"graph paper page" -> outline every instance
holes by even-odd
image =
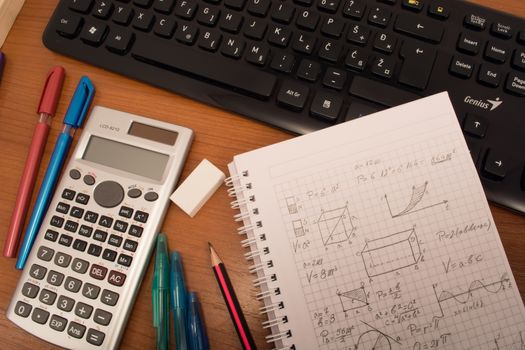
[[[254,195],[255,200],[248,204],[248,210],[255,213],[250,220],[263,223],[255,232],[264,234],[265,239],[252,248],[266,252],[260,258],[272,262],[264,273],[276,277],[265,286],[269,290],[279,287],[280,294],[265,303],[282,302],[282,309],[277,309],[272,317],[287,317],[287,322],[279,330],[291,330],[291,336],[280,345],[294,345],[298,349],[391,350],[460,349],[525,350],[525,315],[522,302],[473,163],[447,94],[443,93],[363,118],[235,157],[235,168],[240,171],[248,170],[248,176],[241,179],[243,185],[250,184],[247,194]]]

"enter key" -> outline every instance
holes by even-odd
[[[427,86],[434,64],[436,57],[436,51],[433,49],[419,43],[409,41],[405,41],[400,51],[400,55],[404,60],[399,76],[399,82],[409,86],[423,91]]]

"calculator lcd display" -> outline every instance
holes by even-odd
[[[124,171],[156,180],[161,180],[170,156],[164,154],[123,143],[96,136],[91,136],[82,158],[89,161]]]

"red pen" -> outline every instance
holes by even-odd
[[[62,88],[65,74],[64,68],[57,66],[51,69],[48,75],[40,101],[38,109],[38,122],[36,125],[27,157],[25,167],[21,179],[9,229],[4,246],[3,255],[6,257],[15,257],[24,221],[30,201],[36,178],[50,128],[51,119],[55,113]]]

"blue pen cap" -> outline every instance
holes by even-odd
[[[80,80],[78,85],[72,98],[65,116],[64,119],[64,123],[71,126],[75,128],[79,128],[82,124],[94,96],[95,90],[94,86],[90,80],[87,76],[83,76]]]
[[[181,260],[179,252],[176,251],[172,252],[170,257],[171,267],[170,285],[171,293],[171,305],[172,309],[179,308],[186,308],[186,291]]]

